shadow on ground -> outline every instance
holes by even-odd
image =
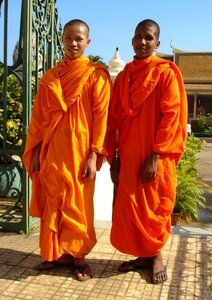
[[[43,275],[55,276],[64,277],[70,277],[75,279],[74,274],[74,267],[70,263],[70,267],[66,265],[62,266],[58,266],[49,270],[38,271],[33,268],[37,265],[42,262],[40,255],[10,249],[0,248],[0,278],[8,279],[9,280],[20,281],[29,277]],[[110,278],[108,277],[127,275],[124,273],[120,273],[118,270],[118,266],[123,262],[119,260],[101,259],[97,259],[87,258],[86,261],[90,266],[95,274],[93,278]],[[141,279],[146,280],[148,283],[151,273],[149,268],[142,269],[137,271],[140,275]]]

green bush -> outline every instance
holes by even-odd
[[[186,149],[180,162],[177,166],[177,182],[176,201],[174,209],[174,212],[180,212],[185,219],[188,223],[192,220],[198,221],[199,219],[198,208],[204,208],[206,199],[203,195],[204,191],[203,189],[204,185],[197,177],[197,169],[198,155],[202,148],[204,141],[197,138],[192,134],[187,137],[186,145]]]
[[[6,126],[7,138],[6,138],[9,143],[16,144],[21,144],[22,140],[23,130],[23,88],[22,83],[15,74],[11,74],[11,75],[7,77],[7,109],[6,120],[4,120],[4,108],[3,104],[4,94],[4,84],[2,80],[0,83],[0,136],[4,137],[4,121]],[[35,85],[35,80],[32,80],[32,96],[34,100],[36,90]],[[0,67],[0,77],[3,73],[3,67]]]
[[[210,131],[202,133],[198,132],[200,133],[195,132],[193,133],[195,137],[203,137],[208,138],[206,137],[212,138],[212,131]]]
[[[4,116],[3,109],[4,109],[3,104],[3,95],[4,91],[3,84],[3,80],[0,84],[0,133],[3,137],[3,122],[5,121],[6,123],[7,137],[7,141],[8,141],[15,144],[20,140],[22,136],[23,124],[22,117],[23,117],[22,94],[22,84],[14,74],[11,74],[7,79],[7,113],[6,120],[4,120],[3,121]],[[3,70],[2,68],[0,71],[0,75],[2,74]]]
[[[200,117],[191,119],[191,128],[192,132],[203,132],[207,131],[208,127],[207,122],[207,118],[206,116],[202,116]]]

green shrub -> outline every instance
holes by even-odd
[[[3,137],[3,122],[6,121],[7,139],[8,141],[15,144],[16,143],[21,139],[22,135],[23,126],[23,122],[22,117],[23,117],[22,94],[22,84],[14,74],[11,74],[11,75],[7,77],[7,114],[6,119],[7,120],[3,120],[4,116],[3,109],[3,95],[4,91],[3,86],[3,82],[0,83],[0,133]],[[0,75],[2,74],[3,70],[2,68],[0,71]]]
[[[198,132],[200,133],[195,132],[193,133],[195,137],[203,137],[207,138],[208,137],[212,138],[212,131],[210,131],[202,133]]]
[[[13,144],[19,144],[22,142],[23,128],[23,88],[22,83],[15,74],[11,74],[11,75],[7,77],[7,111],[6,120],[4,120],[4,108],[3,104],[4,92],[4,84],[2,80],[0,83],[0,136],[4,136],[4,122],[6,123],[7,141]],[[32,96],[34,100],[36,88],[35,85],[35,80],[32,80]],[[0,75],[4,74],[3,73],[3,67],[0,66]]]
[[[192,134],[187,137],[186,145],[186,149],[180,162],[177,166],[177,182],[176,201],[174,209],[174,212],[180,212],[185,219],[188,223],[192,220],[198,221],[199,219],[198,208],[204,208],[206,199],[203,195],[204,191],[203,189],[204,185],[197,177],[197,169],[198,155],[202,148],[204,141],[197,138]]]
[[[200,117],[191,119],[191,128],[192,132],[203,132],[207,131],[208,127],[207,122],[207,118],[206,116],[202,116]]]

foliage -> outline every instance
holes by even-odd
[[[22,115],[23,117],[22,96],[22,86],[20,82],[17,77],[13,74],[11,74],[7,79],[7,110],[6,121],[7,140],[12,143],[17,143],[20,139],[22,134],[23,126]],[[0,85],[0,134],[3,135],[3,120],[4,116],[3,109],[3,92],[4,94],[3,82],[1,82]],[[0,74],[2,74],[2,70],[0,70]]]
[[[103,62],[102,57],[98,56],[89,55],[88,58],[92,61],[96,63],[102,64],[104,66],[108,69],[108,65],[107,64]]]
[[[212,114],[210,113],[207,114],[199,116],[196,118],[191,119],[191,128],[192,132],[197,133],[206,133],[211,132],[210,129],[210,128],[212,125]]]
[[[199,221],[198,208],[205,208],[205,198],[203,195],[203,189],[204,185],[197,177],[197,169],[198,155],[201,150],[204,142],[196,137],[192,134],[187,137],[186,146],[186,150],[180,162],[177,167],[177,186],[176,201],[175,205],[174,212],[181,212],[185,218],[188,223],[192,220]]]
[[[195,137],[207,137],[205,138],[210,137],[212,137],[212,131],[207,131],[209,132],[199,133],[195,132],[193,133]]]
[[[4,123],[5,121],[7,136],[7,141],[13,144],[21,144],[22,140],[23,126],[23,90],[22,83],[15,74],[11,74],[11,75],[7,77],[7,93],[6,106],[7,104],[6,120],[4,120],[4,106],[3,102],[4,96],[4,87],[3,80],[0,84],[0,135],[4,136]],[[35,95],[35,84],[33,79],[32,82],[32,97],[36,96]],[[3,68],[0,68],[0,75],[4,74],[3,73]]]
[[[207,120],[205,116],[201,116],[201,117],[191,119],[191,128],[192,132],[205,132],[208,128],[207,124]]]
[[[190,166],[188,172],[193,174],[195,177],[197,173],[197,167],[198,155],[201,150],[204,143],[205,142],[197,138],[192,134],[188,136],[187,135],[186,146],[186,150],[183,155],[181,160],[177,166],[177,170],[182,169],[184,165]]]
[[[206,116],[208,120],[212,120],[212,113],[208,113],[204,115]]]

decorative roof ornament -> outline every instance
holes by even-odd
[[[116,47],[116,50],[113,58],[109,61],[108,66],[109,64],[109,70],[108,70],[110,74],[112,81],[114,81],[119,72],[122,71],[125,65],[125,64],[120,58],[118,50],[118,47]]]
[[[175,48],[172,43],[172,40],[170,40],[170,48],[172,48],[172,52],[173,54],[177,53],[181,53],[186,52],[188,51],[185,51]]]

